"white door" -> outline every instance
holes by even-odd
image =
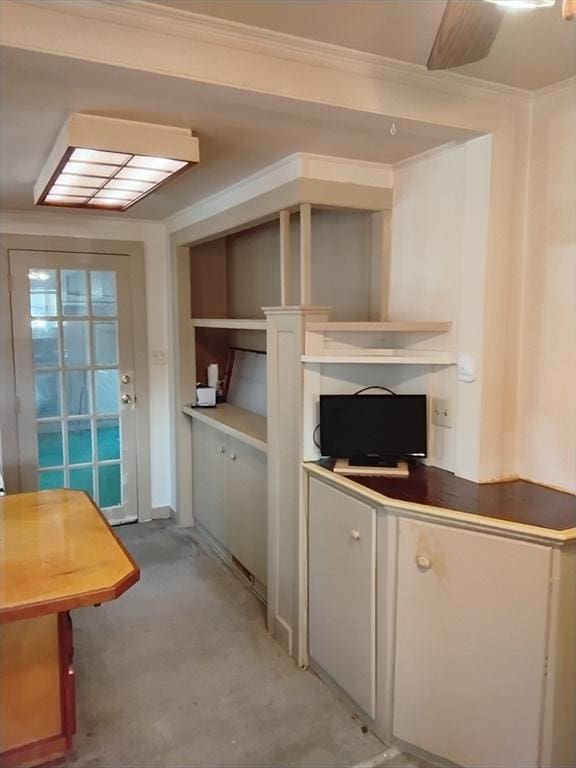
[[[96,254],[31,251],[10,251],[10,258],[19,439],[21,491],[63,488],[86,490],[113,523],[136,521],[137,511],[134,357],[129,265],[125,257]]]
[[[534,768],[539,764],[538,753],[544,682],[551,551],[544,546],[402,518],[399,524],[398,581],[395,657],[393,733],[395,737],[457,764],[471,768]]]
[[[310,655],[371,717],[375,717],[376,699],[376,553],[375,546],[376,512],[370,506],[312,478],[309,483],[309,641]]]

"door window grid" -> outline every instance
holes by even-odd
[[[81,303],[86,305],[88,314],[75,315],[63,314],[62,297],[63,293],[62,272],[71,274],[74,270],[46,270],[47,274],[56,272],[55,291],[56,315],[42,315],[41,320],[45,322],[56,322],[58,330],[58,365],[52,364],[43,365],[34,361],[34,367],[37,372],[50,371],[57,373],[60,408],[60,416],[37,418],[37,431],[39,436],[42,424],[59,424],[62,460],[38,468],[39,488],[45,488],[65,486],[87,490],[101,506],[116,506],[122,504],[122,490],[121,423],[119,392],[117,387],[117,410],[96,413],[96,371],[118,371],[117,321],[115,275],[97,270],[76,270],[85,277],[79,279],[85,288]],[[65,366],[64,351],[64,322],[70,322],[87,321],[88,336],[85,340],[87,352],[85,365]],[[116,364],[96,364],[95,359],[94,317],[100,318],[105,317],[110,326],[113,322],[116,328],[115,349]],[[70,379],[65,374],[76,371],[87,372],[87,415],[69,415],[68,383]],[[70,448],[70,424],[90,423],[90,433],[91,461],[72,463]],[[118,445],[118,458],[99,459],[99,440],[98,423],[112,423],[117,421],[116,436],[112,438]],[[108,280],[112,289],[112,302],[99,298],[99,315],[93,316],[92,299],[95,290],[92,281],[92,272],[97,272],[101,279]],[[117,488],[111,490],[105,482],[106,478]],[[38,274],[38,270],[29,270],[31,279]],[[45,304],[52,306],[54,302],[45,300]],[[39,319],[31,317],[31,324]],[[40,439],[38,439],[38,450],[40,455]]]

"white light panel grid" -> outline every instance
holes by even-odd
[[[124,210],[152,191],[170,178],[190,165],[189,161],[179,161],[168,158],[152,157],[78,148],[71,148],[62,167],[52,179],[40,204],[46,205],[82,207],[102,207]]]

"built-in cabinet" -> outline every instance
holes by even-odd
[[[544,689],[551,555],[550,547],[400,517],[398,531],[393,712],[393,736],[459,765],[483,767],[523,768],[539,765],[540,726]]]
[[[543,541],[532,541],[520,534],[486,533],[455,521],[436,522],[420,519],[408,509],[372,504],[330,482],[311,476],[308,481],[309,647],[311,665],[344,690],[383,739],[454,764],[476,768],[530,768],[574,764],[574,667],[571,654],[558,652],[574,639],[573,607],[566,598],[575,576],[573,548],[562,552]]]
[[[574,676],[576,551],[523,531],[492,530],[437,515],[427,516],[350,491],[318,474],[307,480],[300,463],[320,457],[315,441],[319,395],[351,393],[374,385],[405,393],[426,393],[460,414],[455,366],[462,330],[451,325],[451,288],[431,298],[440,316],[431,322],[425,300],[417,307],[410,297],[426,296],[426,291],[395,296],[390,254],[392,188],[301,178],[198,222],[188,232],[190,253],[178,257],[179,398],[190,425],[181,418],[178,442],[178,514],[185,525],[195,521],[225,559],[265,582],[267,548],[271,575],[267,619],[270,632],[302,667],[308,663],[347,694],[380,737],[453,763],[469,766],[552,768],[576,764],[574,741]],[[218,362],[222,376],[246,350],[267,355],[266,408],[255,414],[230,401],[206,412],[194,407],[196,383],[206,379],[206,365]],[[471,419],[430,420],[429,463],[453,470],[455,450]],[[190,490],[190,427],[192,431],[192,485]]]
[[[266,453],[229,436],[227,446],[229,462],[228,483],[230,518],[230,549],[234,557],[260,582],[266,586],[267,580],[267,515],[266,478],[267,468]]]
[[[375,716],[376,670],[376,581],[376,510],[363,502],[347,497],[336,490],[313,480],[310,485],[309,562],[309,592],[310,608],[309,639],[310,655],[371,717]]]
[[[220,544],[230,550],[230,520],[231,514],[229,504],[229,469],[228,436],[221,432],[199,421],[193,423],[192,433],[193,449],[192,480],[194,509],[196,518]]]
[[[266,586],[267,541],[266,482],[266,452],[198,419],[194,419],[192,427],[192,484],[195,519],[209,535],[222,556],[241,567],[241,572],[249,578],[254,577],[256,586]]]

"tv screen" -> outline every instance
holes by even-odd
[[[368,456],[383,457],[427,457],[427,414],[426,395],[378,395],[359,394],[355,395],[320,395],[320,446],[322,455],[334,458],[347,458]]]

